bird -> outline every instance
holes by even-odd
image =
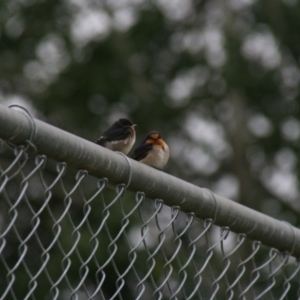
[[[134,152],[132,156],[133,159],[152,167],[160,170],[167,164],[169,157],[169,148],[162,138],[161,134],[157,131],[152,131],[147,134],[146,138],[143,140],[142,144],[137,147]]]
[[[112,124],[112,126],[105,131],[95,142],[97,144],[109,149],[113,151],[118,151],[124,153],[126,156],[130,151],[135,142],[136,138],[136,133],[135,128],[136,124],[132,123],[129,119],[121,118]]]

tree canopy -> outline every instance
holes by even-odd
[[[137,143],[141,142],[150,130],[160,131],[170,148],[171,158],[164,171],[279,219],[288,221],[296,226],[300,226],[299,176],[300,99],[299,95],[300,79],[300,2],[295,0],[184,0],[65,0],[61,1],[41,0],[2,0],[0,4],[1,37],[0,58],[0,99],[3,104],[20,103],[30,108],[36,117],[63,129],[92,141],[96,140],[103,131],[118,118],[125,116],[137,124]]]

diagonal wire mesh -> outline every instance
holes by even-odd
[[[37,153],[37,148],[30,138],[25,145],[14,145],[1,139],[0,153],[0,299],[179,299],[300,299],[300,288],[299,279],[300,261],[289,253],[265,246],[262,242],[248,239],[245,233],[235,233],[227,226],[215,226],[215,219],[207,218],[200,221],[193,212],[185,213],[176,205],[170,206],[164,204],[164,199],[148,199],[143,191],[132,191],[127,188],[132,174],[128,173],[128,182],[114,184],[106,178],[96,178],[83,169],[76,170],[65,163],[52,160],[42,153]]]

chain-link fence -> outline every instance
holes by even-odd
[[[207,190],[197,188],[161,172],[144,166],[121,155],[110,151],[33,119],[26,111],[22,113],[2,107],[0,114],[0,154],[0,299],[292,299],[300,299],[299,230],[286,223],[278,221],[213,194]],[[260,240],[249,240],[256,237]],[[175,191],[176,186],[181,192]]]

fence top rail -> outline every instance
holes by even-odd
[[[126,183],[131,190],[144,192],[147,197],[154,199],[162,199],[167,206],[179,206],[183,212],[192,212],[200,219],[211,218],[216,225],[229,227],[233,232],[246,234],[249,239],[261,241],[264,245],[288,252],[294,256],[300,257],[300,230],[285,222],[280,221],[213,193],[205,188],[201,188],[158,170],[152,168],[86,140],[36,119],[32,119],[19,111],[0,105],[0,138],[15,144],[26,144],[28,140],[35,146],[38,153],[44,154],[53,160],[65,162],[70,166],[88,171],[92,175],[99,178],[105,177],[112,183]]]

